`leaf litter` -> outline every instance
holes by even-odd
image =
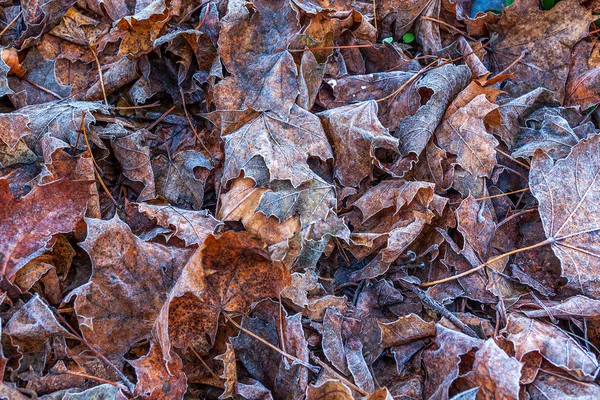
[[[9,0],[0,5],[0,335],[0,399],[75,399],[594,399],[599,398],[600,312],[600,118],[598,88],[600,68],[596,2],[515,0],[503,6],[485,1],[308,0],[150,1],[67,1],[21,2]]]

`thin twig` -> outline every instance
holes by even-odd
[[[192,130],[196,138],[208,155],[211,160],[212,164],[215,164],[215,161],[210,152],[204,144],[199,135],[191,120],[191,119],[187,110],[185,99],[182,88],[180,86],[180,95],[181,95],[184,112],[190,127]]]
[[[151,130],[165,118],[177,107],[175,105],[170,108],[170,109],[166,111],[155,121],[144,129],[148,130]]]
[[[22,15],[23,11],[21,10],[7,25],[0,33],[0,39],[6,32],[18,19]]]
[[[526,169],[530,169],[530,166],[520,161],[511,155],[497,148],[494,150],[499,153],[510,159],[516,163],[526,168]]]
[[[99,76],[99,80],[101,87],[105,104],[108,106],[109,105],[107,99],[107,97],[104,84],[103,76],[100,63],[97,55],[92,46],[93,45],[88,46],[96,62],[97,67]]]
[[[204,367],[210,374],[211,376],[219,382],[222,382],[222,380],[208,365],[192,346],[189,347],[191,350],[200,361]]]
[[[496,230],[500,228],[500,227],[508,222],[513,219],[521,216],[525,214],[537,211],[537,208],[531,208],[533,209],[528,209],[522,210],[508,217],[507,217],[496,225]]]
[[[81,373],[69,371],[51,371],[52,374],[57,374],[55,375],[63,374],[75,376],[93,380],[114,386],[121,389],[126,389],[127,391],[127,388],[122,385],[105,379],[84,373]]]
[[[420,19],[438,23],[438,24],[443,26],[467,38],[472,41],[477,41],[476,39],[470,36],[466,33],[447,23],[438,19],[426,16],[421,16]]]
[[[195,29],[195,30],[199,30],[204,24],[207,18],[208,14],[210,10],[210,2],[209,2],[204,16],[200,23],[199,23]]]
[[[455,280],[469,275],[482,269],[490,264],[515,254],[530,250],[549,244],[553,243],[556,239],[551,238],[527,247],[516,249],[506,253],[499,255],[476,267],[464,272],[457,275],[431,282],[423,283],[422,282],[421,286],[428,287],[447,282]]]
[[[377,19],[377,15],[376,8],[377,8],[376,4],[376,0],[372,0],[373,8],[373,14],[374,26],[376,33],[378,30]]]
[[[411,283],[400,280],[400,284],[405,288],[415,294],[422,302],[426,307],[440,314],[449,320],[464,333],[469,336],[476,338],[480,337],[467,325],[443,306],[430,297],[427,293]]]
[[[390,94],[382,98],[376,100],[376,102],[382,102],[390,98],[394,97],[400,93],[409,85],[413,82],[420,76],[426,72],[429,71],[429,67],[436,63],[437,59],[424,68],[420,70],[417,72],[403,84],[400,87]]]
[[[111,199],[115,206],[119,206],[117,202],[114,198],[105,184],[99,172],[100,169],[94,157],[88,140],[86,128],[85,129],[85,124],[86,123],[82,124],[83,132],[84,139],[91,157],[94,165],[94,171],[97,177],[100,184],[107,195]],[[82,116],[83,119],[83,113]]]
[[[59,321],[66,326],[69,331],[80,341],[85,345],[99,358],[108,366],[113,369],[124,383],[129,392],[132,393],[134,392],[135,385],[129,381],[129,379],[109,360],[99,351],[92,346],[83,336],[79,335],[77,331],[66,321],[54,307],[50,307],[56,317]]]
[[[310,48],[300,49],[291,49],[287,51],[291,52],[298,52],[311,51],[328,50],[343,49],[364,48],[374,47],[376,45],[371,43],[370,44],[356,45],[351,45],[331,46],[327,46]]]
[[[22,77],[16,76],[20,79],[45,92],[51,95],[60,100],[63,100],[63,97],[52,91],[24,77]]]
[[[509,192],[497,194],[498,195],[492,195],[479,198],[478,198],[474,200],[481,201],[486,200],[494,198],[502,197],[518,193],[526,192],[526,191],[530,190],[528,186],[527,188],[525,188]]]
[[[227,314],[223,313],[224,317],[236,327],[245,333],[279,353],[285,357],[296,363],[301,365],[316,373],[317,373],[314,366],[302,360],[283,351],[269,342],[245,328],[244,328],[234,320]]]
[[[115,106],[110,106],[111,109],[121,110],[140,109],[156,107],[160,106],[160,102],[156,102],[151,104],[146,105],[132,106],[119,107]]]

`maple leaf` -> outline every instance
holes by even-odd
[[[89,188],[92,182],[86,181],[69,181],[64,179],[36,187],[23,198],[15,199],[12,194],[7,179],[0,179],[0,231],[4,233],[0,237],[0,248],[2,275],[8,279],[12,279],[15,275],[26,263],[44,252],[53,235],[60,233],[67,233],[73,231],[78,223],[82,221],[90,195]]]
[[[137,203],[136,205],[139,212],[144,214],[150,218],[156,220],[157,224],[165,228],[173,229],[173,235],[185,241],[187,247],[194,244],[201,245],[209,234],[212,234],[220,223],[205,210],[199,211],[192,211],[173,207],[169,205],[153,205],[145,203]]]
[[[436,347],[428,349],[423,353],[423,361],[428,367],[429,374],[424,384],[424,393],[427,398],[434,397],[442,399],[449,399],[448,390],[453,381],[459,376],[459,364],[462,356],[470,351],[474,348],[479,348],[482,344],[481,340],[472,338],[461,333],[444,327],[438,324],[436,327]]]
[[[161,195],[173,203],[178,204],[191,205],[192,208],[199,209],[203,203],[204,188],[205,182],[209,175],[213,167],[201,152],[193,150],[184,150],[172,155],[168,158],[161,155],[153,159],[152,164],[156,180],[156,188],[157,194]]]
[[[258,111],[273,111],[281,117],[288,113],[298,93],[297,70],[292,56],[287,50],[288,44],[299,30],[297,14],[289,2],[284,0],[270,1],[259,0],[252,3],[252,13],[242,4],[231,5],[227,16],[221,20],[222,30],[219,39],[218,51],[225,68],[233,75],[219,83],[215,89],[215,96],[220,99],[218,109],[231,109],[251,108]]]
[[[414,115],[402,119],[395,130],[400,143],[400,150],[403,156],[408,157],[411,153],[417,156],[422,152],[445,113],[448,106],[457,94],[467,85],[470,74],[468,67],[460,66],[446,65],[427,73],[419,82],[417,86],[422,98],[429,91],[434,91],[427,99],[426,103],[419,108]]]
[[[395,152],[398,147],[398,140],[392,137],[387,130],[382,126],[377,117],[378,107],[374,100],[353,105],[337,108],[320,113],[319,115],[324,123],[325,129],[332,144],[335,163],[335,174],[339,181],[345,186],[357,187],[364,178],[371,174],[373,165],[383,166],[376,156],[376,148],[386,149]]]
[[[98,103],[70,101],[57,102],[43,104],[24,107],[14,112],[0,115],[0,139],[14,150],[20,138],[30,135],[34,135],[36,146],[29,146],[35,149],[37,154],[41,154],[40,140],[47,134],[60,140],[71,146],[75,146],[82,119],[87,126],[95,120],[91,113],[93,111],[107,112],[105,107]],[[85,149],[85,142],[81,139],[78,144],[81,151]]]
[[[600,256],[600,223],[596,217],[597,198],[600,188],[600,159],[597,155],[600,150],[600,135],[592,135],[586,140],[580,141],[571,151],[567,157],[554,163],[550,157],[541,151],[537,151],[534,156],[530,175],[530,185],[533,195],[538,199],[540,215],[548,242],[556,255],[561,261],[562,273],[568,280],[568,285],[585,295],[600,297],[600,278],[595,267]]]
[[[597,375],[599,368],[597,359],[592,353],[583,348],[572,338],[557,327],[541,321],[530,319],[518,314],[510,314],[506,329],[508,339],[514,344],[516,357],[519,361],[528,353],[535,351],[539,353],[552,364],[565,370],[571,375],[584,381],[593,381]]]
[[[141,358],[128,362],[134,367],[138,380],[135,389],[135,394],[137,398],[152,400],[156,399],[177,400],[181,399],[187,390],[187,381],[186,376],[182,370],[182,361],[175,353],[171,357],[171,362],[165,365],[160,347],[156,344],[152,343],[148,354]]]
[[[553,90],[558,101],[562,102],[565,95],[565,84],[568,77],[571,48],[581,39],[587,35],[589,25],[593,20],[591,13],[574,0],[560,2],[548,12],[540,10],[537,2],[530,0],[521,0],[506,9],[498,23],[489,27],[491,33],[495,33],[499,36],[490,47],[494,60],[494,72],[502,71],[518,59],[521,60],[510,69],[517,82],[509,89],[512,94],[520,95],[541,86]]]
[[[294,187],[312,179],[314,174],[306,164],[308,157],[316,157],[324,161],[333,157],[332,152],[318,117],[294,105],[285,120],[271,113],[260,113],[255,115],[241,126],[230,133],[224,136],[225,146],[225,162],[222,181],[224,185],[230,180],[238,177],[241,171],[245,170],[245,176],[257,180],[256,173],[245,169],[252,159],[258,156],[263,159],[269,174],[270,180],[289,180]]]
[[[206,238],[203,245],[187,263],[163,307],[155,329],[166,360],[171,344],[179,348],[196,347],[204,351],[210,348],[215,338],[219,315],[223,312],[247,312],[254,301],[276,296],[290,283],[290,274],[281,263],[273,262],[264,250],[261,242],[251,237],[248,233],[228,231],[218,237],[211,235]]]
[[[153,325],[169,293],[192,251],[167,247],[154,243],[145,242],[135,236],[129,227],[116,216],[110,220],[86,219],[88,234],[85,241],[79,244],[88,254],[92,261],[93,271],[89,282],[71,292],[70,297],[76,296],[75,309],[83,336],[112,359],[117,360],[137,341],[149,337]]]
[[[457,155],[457,163],[476,177],[485,176],[490,177],[496,162],[494,149],[499,143],[492,135],[486,132],[483,120],[486,115],[499,107],[489,102],[483,94],[476,97],[445,120],[438,128],[435,134],[441,148],[449,152]]]

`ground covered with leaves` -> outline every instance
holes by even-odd
[[[599,0],[518,0],[502,3],[477,0],[228,0],[221,1],[173,0],[7,0],[0,2],[0,237],[1,399],[371,399],[599,399],[600,289],[600,86]]]

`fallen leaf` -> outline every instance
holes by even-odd
[[[75,181],[61,180],[44,185],[38,186],[27,195],[19,199],[14,199],[6,179],[0,179],[0,231],[5,233],[0,238],[0,247],[2,275],[8,279],[12,279],[17,272],[29,261],[46,251],[46,247],[54,235],[58,233],[67,233],[73,231],[78,223],[82,221],[90,194],[88,189],[90,185],[90,181]]]
[[[554,163],[550,157],[541,151],[536,152],[532,162],[530,177],[530,185],[532,193],[538,200],[540,214],[546,235],[556,256],[561,260],[562,273],[568,280],[570,285],[585,295],[596,297],[600,296],[600,279],[595,271],[596,261],[600,253],[599,228],[594,212],[597,202],[596,197],[600,183],[597,178],[600,173],[600,159],[595,156],[600,149],[600,135],[593,135],[572,148],[569,156]]]

